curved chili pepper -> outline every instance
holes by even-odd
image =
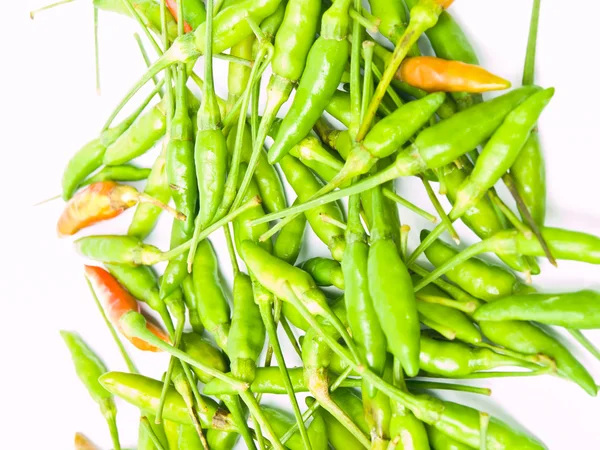
[[[379,318],[379,322],[387,339],[388,347],[393,355],[399,359],[407,375],[411,377],[416,376],[419,370],[419,345],[420,329],[416,304],[414,293],[411,289],[412,281],[391,237],[391,229],[383,214],[383,195],[380,188],[375,188],[373,192],[373,223],[371,231],[371,246],[368,258],[368,280],[369,290],[375,310]]]
[[[117,372],[108,372],[99,378],[101,385],[110,392],[139,408],[146,413],[154,413],[158,405],[163,385],[161,381],[136,374]],[[229,413],[219,408],[213,400],[207,397],[202,397],[207,409],[197,411],[203,427],[218,429],[226,431],[237,431]],[[193,425],[183,398],[172,388],[168,388],[163,414],[164,418],[180,424]]]
[[[600,328],[600,293],[589,290],[583,290],[578,292],[557,294],[532,293],[508,296],[497,301],[492,304],[484,305],[477,310],[474,315],[475,320],[492,320],[496,321],[517,320],[530,320],[546,324],[578,329],[593,329]]]
[[[109,392],[98,382],[98,378],[102,375],[107,372],[106,366],[87,344],[83,340],[78,334],[62,330],[60,333],[63,339],[68,348],[75,367],[76,372],[80,380],[84,385],[92,398],[99,406],[102,414],[107,422],[110,432],[113,444],[116,450],[120,450],[119,436],[116,421],[116,415],[117,413],[113,395]]]
[[[136,299],[118,283],[116,279],[107,271],[97,266],[85,266],[85,275],[92,284],[98,296],[104,303],[110,320],[115,323],[123,335],[136,347],[141,350],[146,351],[159,352],[159,349],[138,338],[127,335],[120,326],[120,318],[126,313],[130,311],[140,312],[140,307]],[[158,327],[151,322],[147,322],[147,328],[156,336],[165,342],[169,342],[168,336]]]
[[[137,167],[131,164],[123,164],[125,165],[111,166],[106,166],[99,171],[85,179],[80,186],[86,186],[98,182],[112,181],[115,182],[128,182],[144,180],[150,175],[151,169]]]
[[[350,5],[350,0],[335,0],[333,6],[324,13],[321,24],[321,33],[309,51],[306,62],[306,68],[298,86],[296,95],[293,103],[282,123],[275,140],[268,153],[270,163],[278,162],[295,145],[306,136],[323,112],[327,103],[336,90],[345,68],[349,53],[349,44],[346,38],[349,26],[349,20],[348,9]]]
[[[305,261],[298,266],[311,275],[319,286],[330,286],[332,285],[344,291],[344,277],[340,263],[331,259],[319,257],[315,257]]]
[[[197,304],[199,316],[207,331],[213,334],[218,346],[223,349],[227,349],[227,338],[229,333],[230,321],[230,309],[221,284],[218,266],[218,261],[217,256],[209,240],[207,239],[202,241],[198,245],[194,261],[194,269],[192,273],[194,287],[198,300]]]
[[[169,207],[127,185],[120,185],[111,181],[93,183],[70,199],[58,220],[57,231],[59,236],[73,235],[82,229],[104,220],[108,220],[117,216],[127,209],[142,201],[156,204],[163,208],[170,209]],[[183,219],[183,214],[176,213],[176,217]]]
[[[424,372],[451,377],[462,376],[499,367],[513,366],[520,367],[531,367],[531,364],[506,356],[497,353],[487,348],[472,348],[465,344],[457,342],[448,342],[435,340],[422,336],[420,341],[421,345],[420,360],[420,367]]]
[[[226,372],[228,368],[227,359],[223,352],[208,340],[196,333],[187,332],[182,334],[182,350],[189,354],[192,358],[200,360],[205,364],[222,372]],[[196,367],[191,366],[191,368],[202,383],[208,383],[215,378],[211,375]]]
[[[138,435],[137,450],[155,450],[156,448],[153,438],[142,420],[140,420],[138,431]],[[154,416],[146,416],[153,434],[164,447],[169,445],[164,425],[168,423],[173,423],[170,421],[164,421],[160,424],[156,424]]]
[[[458,92],[481,93],[490,91],[507,89],[511,86],[510,82],[487,71],[479,66],[468,64],[458,61],[451,61],[430,56],[411,57],[403,61],[395,75],[396,78],[413,86],[429,92],[443,91],[448,92]]]
[[[473,447],[471,447],[455,440],[450,437],[434,427],[426,426],[427,434],[431,445],[434,450],[469,450]]]
[[[290,264],[295,264],[296,261],[299,255],[303,244],[306,225],[307,220],[305,214],[300,214],[292,221],[283,227],[273,245],[273,254],[282,260]]]

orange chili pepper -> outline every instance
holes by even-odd
[[[85,275],[92,285],[97,295],[103,302],[109,318],[117,327],[122,334],[137,348],[144,351],[159,352],[162,350],[141,339],[132,336],[128,336],[119,325],[119,319],[126,313],[130,311],[141,312],[140,306],[137,300],[124,288],[119,283],[109,272],[100,267],[85,265]],[[147,329],[163,341],[170,343],[169,337],[161,328],[147,320]]]
[[[447,92],[459,92],[480,93],[489,91],[506,89],[512,86],[510,82],[487,71],[480,66],[428,56],[422,56],[405,59],[396,73],[395,78],[428,92],[442,91]]]
[[[177,0],[166,0],[166,5],[169,10],[177,22],[178,14]],[[191,31],[192,31],[192,27],[185,21],[184,22],[184,32],[187,33]]]
[[[57,230],[59,236],[73,235],[80,230],[101,221],[110,219],[119,215],[124,211],[140,202],[146,202],[154,204],[173,214],[180,220],[185,220],[185,215],[177,212],[155,199],[141,193],[131,186],[118,184],[112,181],[104,181],[91,184],[79,192],[68,201],[58,221]]]
[[[443,8],[446,9],[450,7],[454,1],[455,0],[435,0],[435,2]]]

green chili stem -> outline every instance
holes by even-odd
[[[255,421],[259,426],[261,430],[265,430],[268,438],[271,442],[274,448],[281,450],[286,450],[277,436],[272,427],[264,415],[258,403],[252,394],[247,391],[242,391],[238,393],[242,399],[246,404]]]
[[[415,262],[418,257],[439,237],[447,230],[446,226],[443,222],[439,224],[426,236],[412,253],[408,259],[407,264],[411,264]]]
[[[300,410],[284,357],[277,334],[276,325],[272,313],[272,306],[271,302],[263,302],[259,303],[260,312],[271,344],[273,348],[274,354],[282,376],[283,382],[293,409],[297,424],[300,426],[300,434],[305,448],[312,449],[306,428],[302,419],[302,414]]]
[[[182,367],[192,393],[195,400],[198,405],[203,412],[208,410],[206,403],[200,393],[198,389],[197,383],[191,370],[188,364],[184,362],[181,362]]]
[[[255,446],[251,431],[250,430],[247,423],[246,418],[242,410],[240,402],[240,397],[236,395],[232,396],[228,395],[223,397],[223,400],[230,412],[234,422],[238,428],[238,430],[247,446],[249,450],[257,450]]]
[[[474,302],[470,302],[466,303],[446,298],[421,294],[417,293],[416,296],[418,299],[424,302],[446,306],[455,309],[459,310],[468,314],[473,314],[477,308],[478,304]]]
[[[54,7],[73,2],[74,0],[62,0],[48,5],[46,5],[35,10],[30,11],[30,19],[34,19],[36,14],[40,12],[54,8]]]
[[[494,190],[488,190],[488,196],[491,200],[514,227],[523,234],[529,238],[533,237],[532,236],[532,231],[526,225],[522,223],[512,211],[500,198]]]
[[[457,245],[460,243],[460,238],[458,234],[454,228],[452,222],[448,216],[445,212],[430,184],[424,177],[420,177],[425,188],[428,196],[437,213],[441,220],[441,222],[444,226],[449,232],[452,238]]]
[[[336,219],[324,213],[319,213],[319,218],[324,222],[335,226],[343,230],[347,229],[347,225],[343,222]]]
[[[128,368],[129,372],[137,374],[139,372],[126,350],[115,329],[110,321],[106,315],[105,311],[98,298],[96,294],[90,281],[85,277],[86,281],[93,298],[98,309],[107,327],[119,349],[120,353],[126,364]]]
[[[301,312],[305,319],[309,324],[315,330],[331,349],[335,353],[343,360],[347,363],[349,367],[375,386],[389,397],[395,399],[411,410],[420,408],[418,400],[410,395],[399,390],[385,381],[363,365],[356,362],[348,352],[337,340],[327,333],[323,326],[314,318],[299,299],[295,295],[287,280],[281,287],[287,291],[287,296],[295,307]]]
[[[148,28],[142,19],[139,13],[128,0],[121,0],[125,7],[135,20],[138,24],[142,30],[156,52],[159,56],[163,54],[162,50],[156,41]],[[164,27],[163,22],[164,13],[161,8],[161,34]],[[164,36],[162,36],[162,37],[164,41]],[[165,49],[167,48],[165,45]]]
[[[289,323],[285,317],[281,316],[279,320],[283,329],[291,344],[294,349],[299,357],[302,357],[302,352],[291,327]]]
[[[352,371],[352,367],[348,367],[343,373],[338,376],[338,377],[330,387],[330,392],[334,391],[343,384],[344,380],[349,376]],[[297,423],[293,425],[282,435],[281,440],[282,443],[286,443],[298,430],[298,425]],[[314,413],[320,406],[316,401],[304,412],[302,417],[304,422],[310,419]]]
[[[114,408],[114,403],[113,406],[110,410],[104,410],[103,415],[106,420],[113,445],[114,450],[121,450],[121,447],[116,419],[116,412]]]
[[[483,342],[472,344],[477,347],[486,348],[498,353],[526,363],[528,364],[520,367],[533,369],[537,369],[540,365],[551,369],[556,370],[555,364],[553,360],[547,356],[543,355],[528,355],[501,347],[500,347]]]
[[[193,399],[184,399],[185,402],[188,409],[188,414],[192,421],[194,427],[202,444],[202,445],[205,450],[210,450],[202,429],[202,427],[196,411],[193,405]]]
[[[147,52],[140,37],[138,33],[134,33],[134,39],[135,39],[143,59],[145,63],[147,68],[149,68],[152,64],[149,57]],[[155,85],[156,86],[159,82],[158,78],[155,76],[152,78]],[[162,93],[161,96],[162,98]]]
[[[98,8],[94,7],[93,9],[94,43],[94,51],[95,73],[96,91],[99,96],[101,93],[100,73],[99,52],[99,47],[98,24]]]
[[[515,200],[518,208],[527,225],[530,227],[540,244],[549,262],[556,267],[558,267],[557,262],[550,250],[540,230],[532,216],[527,206],[520,195],[516,186],[515,185],[513,177],[507,173],[502,178],[506,186]]]
[[[387,188],[383,188],[383,195],[395,202],[401,205],[422,217],[428,220],[433,223],[437,223],[437,217],[420,208],[416,205],[401,197],[393,191]]]
[[[186,221],[186,216],[182,213],[179,212],[170,206],[144,193],[140,193],[138,199],[139,203],[147,203],[158,207],[172,215],[176,219],[182,221]]]
[[[573,337],[593,356],[600,361],[600,351],[592,342],[587,339],[583,333],[579,330],[574,329],[570,328],[565,328],[568,333]]]
[[[449,383],[434,382],[417,380],[412,379],[406,381],[407,386],[411,389],[449,390],[454,391],[464,392],[482,395],[486,396],[490,396],[492,392],[490,388],[484,388],[473,386]]]
[[[440,278],[433,281],[433,283],[449,294],[458,302],[469,305],[468,304],[472,303],[476,305],[476,307],[480,306],[482,302],[456,286]],[[430,273],[430,272],[415,263],[409,265],[409,269],[423,277],[427,277]]]
[[[358,17],[353,17],[352,25],[350,71],[350,96],[351,118],[349,126],[350,135],[354,141],[360,125],[361,113],[361,103],[360,68],[360,48],[363,32]],[[356,10],[360,12],[362,8],[360,0],[354,0],[353,3]],[[360,17],[360,14],[355,15]]]
[[[211,235],[210,234],[232,221],[238,216],[249,209],[255,207],[261,203],[260,197],[256,196],[246,203],[214,223],[200,232],[197,238],[197,243]],[[157,262],[170,260],[184,253],[189,250],[193,242],[193,238],[168,251],[162,253],[158,261]]]
[[[373,71],[368,69],[372,67],[374,51],[374,44],[370,41],[367,40],[362,42],[362,47],[365,64],[364,63],[365,68],[363,82],[363,93],[361,101],[360,114],[360,121],[362,121],[365,115],[373,93]],[[359,62],[359,72],[360,70],[360,60]]]
[[[367,17],[363,16],[361,12],[354,8],[350,7],[349,12],[349,16],[370,32],[375,33],[379,32],[379,26],[381,22],[381,18],[370,16],[372,17]]]
[[[144,340],[158,348],[183,361],[194,367],[198,368],[207,374],[212,376],[229,384],[237,391],[244,391],[248,389],[248,384],[240,381],[224,373],[193,358],[186,353],[175,347],[165,342],[156,336],[146,328],[146,320],[142,314],[131,311],[123,315],[120,320],[121,326],[131,332],[132,335]]]
[[[404,102],[402,100],[391,85],[386,90],[387,95],[391,98],[395,105],[398,107],[402,106]],[[375,63],[372,63],[371,66],[372,71],[378,80],[381,80],[382,76],[382,73],[376,65]],[[380,105],[380,108],[384,106]]]
[[[164,378],[162,391],[160,397],[155,416],[155,423],[159,425],[162,421],[162,414],[167,393],[171,383],[172,372],[173,372],[176,359],[174,356],[171,356],[166,374]],[[180,343],[185,323],[184,321],[180,321],[177,323],[177,327],[175,331],[174,342],[174,347],[177,348]]]
[[[140,418],[140,421],[145,429],[157,450],[165,450],[165,449],[157,436],[152,428],[150,423],[147,417],[145,416],[144,416]]]
[[[539,19],[541,0],[534,0],[533,5],[530,23],[529,33],[527,47],[522,84],[525,85],[530,85],[534,83],[536,53],[537,43],[537,39],[539,24]]]
[[[533,371],[513,372],[509,371],[503,372],[478,372],[466,375],[453,375],[451,379],[476,379],[499,378],[528,377],[544,375],[549,373],[549,371],[544,369],[540,369],[542,370]],[[428,378],[440,378],[445,379],[445,377],[441,377],[434,375],[427,375]]]
[[[224,236],[225,234],[226,243],[231,264],[234,278],[240,271],[238,262],[232,237],[230,228],[228,223],[223,226]]]

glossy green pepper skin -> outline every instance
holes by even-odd
[[[125,182],[139,181],[147,179],[150,174],[151,169],[137,167],[131,164],[123,164],[125,165],[111,166],[107,166],[102,169],[93,175],[85,179],[80,186],[84,186],[98,182],[106,181]]]
[[[80,150],[78,150],[69,161],[63,174],[62,183],[62,196],[63,200],[67,201],[72,197],[80,183],[87,177],[102,165],[103,160],[106,148],[102,143],[99,137],[85,144]]]
[[[334,225],[324,222],[319,215],[323,214],[329,216],[337,220],[343,221],[344,219],[342,211],[338,203],[330,203],[306,212],[305,215],[311,227],[320,240],[326,244],[332,253],[333,258],[339,261],[342,259],[344,248],[344,241],[343,230]],[[287,154],[281,161],[280,164],[286,178],[298,196],[301,202],[303,202],[313,196],[323,185],[312,172],[295,158]]]
[[[207,239],[199,242],[194,259],[193,279],[194,289],[198,298],[198,311],[201,321],[204,325],[207,331],[213,335],[218,346],[223,349],[227,349],[227,337],[229,332],[230,322],[230,308],[222,286],[218,266],[218,261],[217,256],[209,240]]]
[[[512,294],[529,290],[530,288],[522,283],[509,271],[499,266],[489,264],[477,258],[470,258],[445,274],[448,278],[473,296],[488,302],[493,301]],[[449,245],[438,239],[429,247],[425,251],[426,257],[436,268],[459,253]],[[424,230],[420,233],[422,241],[429,233]]]
[[[140,375],[120,372],[109,372],[100,377],[99,381],[108,391],[139,408],[145,413],[153,413],[158,406],[163,383],[157,380]],[[219,409],[216,403],[211,399],[206,397],[204,401],[207,407],[198,411],[199,418],[203,427],[212,428],[228,431],[236,431],[236,427],[231,420],[229,413]],[[173,388],[169,388],[167,394],[163,412],[164,418],[181,424],[193,425],[183,398]]]
[[[435,168],[443,166],[452,162],[462,155],[475,148],[491,136],[502,123],[507,115],[530,96],[541,89],[535,86],[525,86],[493,99],[474,106],[428,128],[419,134],[415,140],[415,146],[418,150],[421,157],[426,163],[429,168]]]
[[[447,338],[455,339],[472,344],[477,344],[482,342],[482,337],[480,332],[466,315],[462,311],[442,305],[417,300],[417,307],[421,322],[443,335],[445,335],[445,330],[450,330],[453,336],[444,336]]]
[[[546,179],[545,162],[538,131],[534,129],[513,164],[510,171],[518,191],[525,204],[526,204],[536,224],[540,226],[544,224],[546,213]]]
[[[310,274],[319,286],[334,286],[344,291],[344,276],[342,272],[342,268],[339,262],[327,258],[319,257],[315,257],[301,263],[299,267],[301,268]]]
[[[250,390],[255,393],[278,394],[282,395],[287,394],[281,372],[278,367],[258,367],[256,371],[254,379],[251,383]],[[231,386],[221,380],[214,379],[205,386],[204,393],[207,395],[216,396],[235,393]],[[289,371],[291,381],[295,392],[306,392],[307,388],[303,377],[302,368],[290,368]]]
[[[504,226],[497,213],[489,197],[483,196],[461,216],[461,221],[474,232],[477,236],[483,240],[488,238],[500,231],[504,230]],[[447,197],[451,204],[455,203],[457,194],[463,183],[467,178],[472,166],[467,165],[461,169],[457,168],[455,164],[450,164],[439,170],[442,170],[444,183],[447,190]],[[505,255],[498,255],[508,266],[517,271],[523,271],[524,267],[524,262],[521,256]]]
[[[211,367],[225,373],[228,369],[227,359],[222,351],[214,346],[210,341],[195,333],[191,332],[187,332],[182,335],[182,350],[186,352],[191,357],[198,360]],[[213,376],[207,374],[197,367],[191,366],[191,368],[202,383],[207,383],[213,380]]]
[[[428,373],[440,375],[447,377],[460,376],[464,376],[479,371],[492,369],[497,367],[514,366],[520,366],[522,365],[518,360],[502,355],[496,353],[486,348],[472,348],[465,344],[457,342],[438,341],[422,335],[421,340],[420,365],[421,369]]]
[[[328,431],[329,442],[335,449],[354,450],[363,450],[364,446],[338,421],[330,414],[324,410],[323,415]],[[368,429],[364,418],[364,414],[361,400],[348,390],[341,388],[335,391],[331,394],[337,403],[358,425],[366,430]],[[354,396],[349,402],[343,402],[341,397],[345,394],[340,395],[344,390],[346,394]],[[352,409],[348,407],[351,401]],[[356,414],[352,414],[353,409]]]
[[[428,426],[426,428],[429,441],[433,450],[468,450],[472,449],[472,447],[455,440],[434,427]]]
[[[416,376],[419,370],[419,349],[420,327],[415,297],[411,278],[405,265],[400,256],[391,236],[391,228],[385,219],[383,197],[380,186],[373,190],[373,218],[374,222],[371,231],[371,245],[368,257],[368,275],[369,291],[382,328],[387,339],[388,347],[393,355],[399,359],[408,377]]]
[[[77,251],[83,255],[93,260],[107,263],[141,265],[150,265],[154,264],[155,258],[159,258],[162,252],[154,246],[145,244],[135,237],[111,235],[101,235],[97,236],[90,236],[78,239],[74,244]]]
[[[262,406],[263,411],[267,419],[271,424],[277,436],[281,437],[295,422],[293,417],[285,411],[272,407]],[[325,431],[320,418],[315,425],[311,424],[307,429],[310,442],[313,449],[318,450],[323,450],[328,447],[322,443],[328,441],[326,440],[327,433],[325,433],[325,441],[323,439],[323,431]],[[300,436],[297,432],[285,443],[285,447],[291,450],[304,450],[305,447]]]
[[[337,89],[345,69],[349,54],[349,43],[346,38],[349,24],[348,9],[350,5],[350,0],[336,0],[332,7],[325,12],[322,21],[321,34],[312,46],[307,57],[306,68],[298,86],[294,101],[280,127],[274,143],[269,150],[268,157],[271,164],[280,161],[291,149],[295,145],[306,136],[322,114],[329,100]]]
[[[492,304],[484,305],[475,312],[474,317],[477,321],[484,320],[504,321],[509,320],[530,320],[546,324],[578,329],[595,329],[600,328],[600,293],[590,290],[584,290],[571,293],[553,294],[531,293],[505,297]]]
[[[351,116],[350,97],[348,93],[344,92],[345,91],[336,90],[330,99],[330,100],[326,106],[325,111],[330,114],[339,121],[346,127],[350,126]]]
[[[295,264],[301,251],[303,243],[307,219],[305,214],[300,214],[295,219],[284,226],[277,237],[273,246],[273,252],[275,256],[289,264]]]

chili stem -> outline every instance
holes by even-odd
[[[183,213],[179,212],[173,208],[166,204],[144,193],[139,193],[139,203],[146,203],[151,204],[160,208],[172,215],[176,219],[181,221],[185,221],[186,217]]]
[[[475,309],[480,306],[482,302],[456,286],[438,277],[433,283],[449,294],[458,302],[464,304],[468,304],[472,303],[475,305]],[[410,270],[423,277],[429,276],[430,272],[415,263],[409,265]]]
[[[408,250],[408,239],[411,228],[407,225],[402,225],[400,228],[400,245],[401,255],[400,255],[403,261],[406,261]]]
[[[228,223],[223,226],[223,229],[227,247],[234,278],[240,271],[238,262],[232,237],[230,228]]]
[[[501,200],[497,193],[492,190],[488,190],[488,195],[491,200],[514,227],[530,239],[532,237],[532,233],[531,229],[521,222],[508,206]]]
[[[362,42],[362,47],[365,63],[365,68],[363,82],[363,88],[360,112],[360,121],[362,121],[364,117],[373,93],[373,71],[368,69],[372,67],[374,51],[374,44],[370,41],[367,40]]]
[[[396,107],[400,107],[404,103],[396,92],[390,84],[386,91],[387,95],[389,96],[396,106]],[[377,79],[381,81],[382,73],[376,65],[372,62],[371,67],[372,71]],[[383,107],[383,104],[378,107]]]
[[[162,415],[164,404],[166,400],[166,396],[168,392],[171,382],[172,373],[174,369],[175,361],[176,361],[175,357],[171,356],[166,374],[163,382],[163,386],[160,397],[159,402],[155,416],[155,423],[159,425],[162,421]],[[174,344],[175,348],[178,347],[183,333],[184,325],[185,325],[184,321],[178,321],[176,331],[175,329]]]
[[[96,294],[90,281],[85,277],[86,281],[93,298],[98,309],[107,327],[119,349],[120,353],[126,364],[130,373],[138,374],[139,372],[126,350],[115,329],[110,321],[106,315],[105,311],[98,298]]]
[[[437,223],[438,218],[405,199],[394,192],[387,188],[383,188],[383,192],[384,196],[393,201],[401,205],[417,214],[422,217],[433,223]]]
[[[319,218],[324,222],[335,226],[343,230],[347,229],[347,225],[343,222],[336,219],[324,213],[319,213]]]
[[[152,428],[148,419],[146,416],[140,417],[140,421],[145,429],[157,450],[165,450],[165,449],[157,436]]]
[[[487,396],[490,396],[492,392],[491,389],[459,384],[424,381],[411,379],[406,381],[407,386],[411,389],[445,390],[465,392]]]
[[[54,8],[54,7],[73,2],[74,0],[62,0],[48,5],[46,5],[35,10],[30,11],[30,19],[34,19],[36,14],[40,12]]]
[[[113,445],[114,449],[112,450],[121,450],[121,445],[120,443],[115,411],[113,407],[111,411],[103,411],[103,414],[106,420]]]
[[[101,93],[100,72],[99,49],[99,45],[98,24],[99,20],[98,15],[98,8],[94,6],[93,11],[93,17],[94,39],[94,51],[95,73],[96,91],[99,96]]]
[[[354,8],[350,7],[349,12],[350,17],[358,22],[362,26],[369,31],[373,33],[379,33],[379,26],[381,22],[381,19],[377,17],[372,17],[372,16],[368,18],[364,16]]]
[[[302,355],[302,352],[291,327],[289,323],[286,318],[282,316],[279,321],[285,333],[297,354],[301,359]]]
[[[488,428],[490,420],[489,414],[484,412],[480,412],[480,450],[487,450],[487,440]]]
[[[260,196],[255,196],[242,206],[228,214],[199,233],[197,242],[199,242],[206,238],[215,231],[233,220],[238,216],[249,209],[255,207],[261,203]],[[162,253],[158,262],[163,261],[167,261],[176,257],[188,251],[191,246],[193,238],[168,251]]]
[[[460,238],[458,234],[454,228],[452,222],[448,216],[445,212],[430,184],[424,177],[420,177],[423,184],[426,190],[428,196],[437,213],[441,220],[441,222],[444,226],[449,232],[452,238],[457,245],[460,243]]]
[[[306,428],[302,419],[302,414],[300,410],[284,357],[277,334],[276,325],[272,313],[272,306],[271,302],[263,301],[259,303],[260,312],[268,334],[283,381],[286,390],[293,409],[294,414],[297,423],[300,427],[300,434],[304,445],[308,450],[312,449]]]
[[[537,39],[539,24],[539,19],[541,0],[534,0],[533,5],[530,23],[527,47],[522,84],[525,85],[530,85],[534,83],[536,51],[537,45]]]
[[[593,356],[600,361],[600,350],[594,346],[592,342],[586,338],[584,334],[579,330],[574,329],[570,328],[565,328],[568,333],[573,337]]]
[[[416,295],[417,299],[427,303],[437,304],[459,310],[468,314],[473,314],[478,307],[477,303],[473,302],[468,302],[466,303],[442,297],[435,296],[417,293]]]

